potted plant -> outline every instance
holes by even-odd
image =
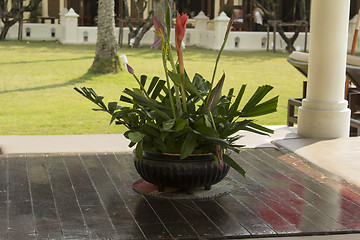
[[[215,85],[214,81],[215,75],[220,56],[230,32],[232,19],[229,23],[222,46],[217,57],[211,81],[205,80],[200,74],[196,73],[191,80],[185,70],[181,46],[186,28],[186,22],[188,18],[186,14],[177,14],[175,32],[175,43],[177,54],[177,63],[173,57],[170,39],[171,21],[169,7],[167,5],[166,18],[167,33],[155,17],[154,20],[155,32],[160,38],[158,42],[162,44],[162,62],[165,73],[165,81],[156,76],[151,79],[144,75],[138,78],[131,67],[127,65],[128,70],[133,76],[140,87],[132,89],[124,89],[119,101],[126,104],[122,107],[116,102],[103,103],[103,97],[98,95],[93,89],[84,87],[74,89],[94,103],[102,110],[112,115],[110,123],[123,124],[128,130],[123,134],[131,141],[129,147],[135,146],[135,166],[141,177],[147,181],[156,185],[161,192],[165,187],[175,187],[189,191],[198,187],[203,187],[207,189],[224,178],[231,167],[241,174],[245,176],[245,171],[226,152],[230,150],[238,153],[241,146],[234,144],[241,137],[235,134],[240,130],[245,130],[261,134],[268,134],[274,131],[257,124],[250,118],[276,111],[278,96],[262,102],[264,96],[273,88],[268,85],[260,86],[244,106],[238,109],[246,87],[244,84],[236,94],[233,88],[229,90],[227,94],[222,95],[222,89],[225,79],[225,73]]]

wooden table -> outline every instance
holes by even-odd
[[[232,170],[225,179],[233,186],[232,192],[227,195],[205,201],[195,200],[172,200],[158,199],[138,194],[132,190],[131,185],[140,178],[133,166],[133,153],[55,154],[5,155],[0,155],[0,239],[170,239],[233,239],[257,237],[269,237],[311,235],[360,232],[360,190],[348,184],[337,176],[313,167],[293,153],[274,148],[258,148],[256,149],[244,149],[238,154],[234,154],[234,158],[247,172],[246,179]]]

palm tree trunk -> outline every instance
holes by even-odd
[[[115,29],[114,8],[114,0],[98,0],[98,28],[97,32],[96,53],[93,64],[89,70],[90,73],[104,74],[114,72],[118,72],[121,68],[119,58],[116,50],[117,46]]]

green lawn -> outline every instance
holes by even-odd
[[[8,135],[12,134],[21,135],[80,134],[120,133],[124,131],[116,125],[109,126],[109,116],[103,113],[91,111],[92,104],[73,90],[74,87],[92,87],[101,95],[106,95],[105,101],[118,101],[122,88],[136,86],[136,82],[129,73],[125,71],[118,74],[98,75],[87,74],[88,67],[92,64],[95,46],[66,46],[53,42],[28,42],[6,41],[0,43],[0,135]],[[258,85],[269,84],[275,87],[268,97],[280,94],[278,112],[258,119],[258,123],[268,125],[286,125],[287,100],[291,97],[301,97],[303,76],[299,73],[286,61],[288,54],[267,52],[230,52],[224,51],[218,69],[217,79],[224,71],[226,74],[225,91],[234,86],[237,90],[243,84],[247,84],[247,99]],[[160,51],[153,51],[147,48],[133,49],[125,48],[121,49],[120,54],[126,54],[130,65],[134,68],[136,75],[145,74],[149,76],[164,76],[161,60]],[[206,78],[210,79],[217,54],[217,51],[193,48],[188,48],[184,51],[185,67],[190,77],[197,71]]]

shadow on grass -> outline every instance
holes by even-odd
[[[74,50],[81,50],[79,51],[86,50],[95,50],[95,44],[79,44],[81,45],[76,44],[72,45],[62,44],[58,41],[48,41],[28,40],[19,41],[17,40],[4,40],[6,41],[1,41],[1,46],[5,46],[10,48],[13,47],[22,47],[40,49],[38,48],[52,50],[57,50],[61,51],[65,49]]]
[[[96,77],[97,75],[92,74],[88,73],[85,73],[85,74],[79,77],[66,82],[53,84],[28,88],[17,89],[0,91],[0,95],[3,94],[11,93],[26,92],[37,91],[39,90],[52,89],[64,87],[80,83],[83,83],[92,80],[92,78]]]
[[[1,65],[5,65],[22,64],[37,63],[54,62],[67,61],[71,61],[87,59],[93,59],[94,57],[92,56],[90,57],[84,57],[74,58],[68,59],[70,58],[64,59],[51,59],[53,60],[46,59],[42,60],[28,61],[11,62],[7,62],[1,63]]]

